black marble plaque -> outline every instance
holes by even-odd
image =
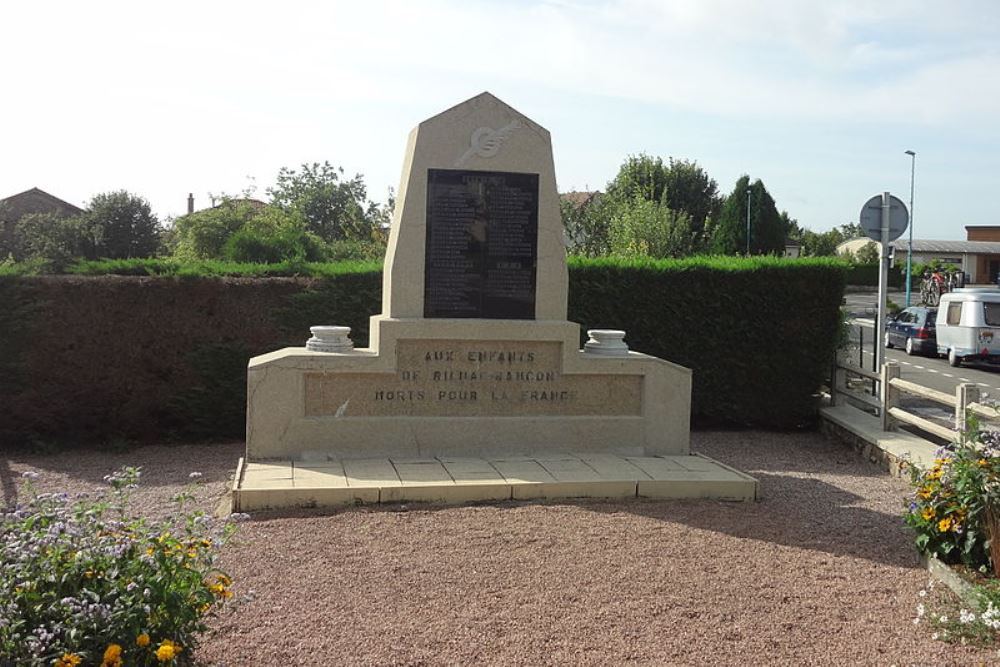
[[[538,224],[538,174],[430,169],[428,175],[424,310],[425,318],[534,319]]]

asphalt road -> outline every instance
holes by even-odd
[[[1000,400],[1000,367],[988,364],[965,364],[957,368],[951,367],[945,359],[933,356],[907,355],[904,350],[896,348],[888,349],[882,348],[886,360],[900,364],[901,378],[954,396],[958,385],[962,383],[971,383],[980,388],[982,400]],[[901,397],[901,407],[954,429],[954,407],[904,393]],[[873,366],[873,327],[863,327],[863,348],[860,354],[865,369],[871,370]],[[857,329],[855,327],[852,348],[841,353],[841,358],[852,365],[858,365],[859,359]],[[870,381],[860,385],[870,390]]]

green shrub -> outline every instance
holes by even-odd
[[[11,664],[38,667],[88,665],[108,667],[185,663],[206,627],[206,617],[218,611],[231,595],[229,578],[215,567],[215,550],[233,534],[234,524],[215,525],[203,512],[184,510],[185,493],[178,497],[178,510],[172,521],[157,523],[128,515],[128,492],[138,481],[139,469],[126,468],[106,478],[112,489],[96,498],[71,498],[64,494],[38,494],[28,483],[29,502],[0,517],[0,618],[0,654]]]

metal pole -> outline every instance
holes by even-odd
[[[748,179],[747,196],[747,205],[746,222],[747,226],[746,253],[748,257],[750,254],[751,223],[750,213],[751,209],[751,189],[749,185],[749,181]]]
[[[874,370],[879,371],[884,363],[884,348],[879,344],[886,324],[886,310],[888,267],[889,255],[888,251],[889,245],[889,229],[891,196],[889,192],[884,192],[882,196],[881,225],[881,241],[878,306],[874,336]]]
[[[904,152],[911,156],[911,175],[909,209],[909,228],[906,270],[906,293],[905,298],[906,308],[911,305],[912,258],[913,222],[914,177],[915,175],[915,152],[910,149]]]

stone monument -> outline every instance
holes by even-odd
[[[271,480],[285,495],[242,505],[271,506],[324,501],[306,493],[295,494],[294,470],[308,470],[314,488],[318,471],[333,469],[327,482],[356,489],[340,499],[373,500],[350,470],[379,470],[368,481],[406,487],[399,466],[482,460],[487,478],[495,482],[498,466],[487,461],[527,461],[537,457],[687,457],[682,461],[709,460],[688,456],[691,372],[684,367],[628,349],[621,331],[594,330],[584,350],[579,350],[580,326],[567,320],[567,274],[563,234],[549,132],[492,95],[485,92],[421,123],[410,133],[384,267],[382,313],[371,318],[369,348],[355,349],[344,326],[316,326],[305,348],[287,348],[253,358],[248,371],[247,451],[234,491],[252,491],[253,480]],[[403,499],[408,495],[383,491],[378,499]],[[441,483],[459,479],[446,469]]]

